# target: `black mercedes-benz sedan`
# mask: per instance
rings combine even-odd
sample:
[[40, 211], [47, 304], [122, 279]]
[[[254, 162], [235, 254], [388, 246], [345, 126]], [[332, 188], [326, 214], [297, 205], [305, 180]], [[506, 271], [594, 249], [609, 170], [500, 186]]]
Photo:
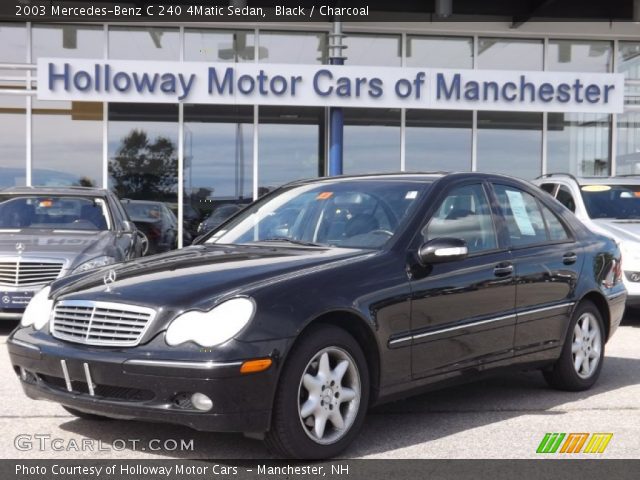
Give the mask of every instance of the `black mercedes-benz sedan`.
[[113, 193], [102, 189], [86, 187], [12, 187], [0, 191], [0, 320], [20, 320], [24, 311], [32, 296], [50, 282], [63, 276], [87, 271], [107, 265], [140, 256], [144, 242]]
[[13, 367], [28, 397], [56, 401], [78, 417], [109, 417], [184, 424], [199, 430], [241, 432], [264, 439], [278, 455], [299, 458], [323, 458], [340, 454], [356, 437], [369, 406], [505, 368], [539, 368], [552, 387], [576, 391], [591, 388], [601, 371], [606, 343], [621, 322], [626, 294], [621, 278], [621, 255], [613, 240], [591, 233], [564, 207], [532, 185], [510, 177], [476, 173], [449, 174], [396, 174], [322, 179], [292, 183], [275, 190], [227, 220], [193, 247], [124, 263], [56, 281], [33, 298], [20, 324], [7, 341]]

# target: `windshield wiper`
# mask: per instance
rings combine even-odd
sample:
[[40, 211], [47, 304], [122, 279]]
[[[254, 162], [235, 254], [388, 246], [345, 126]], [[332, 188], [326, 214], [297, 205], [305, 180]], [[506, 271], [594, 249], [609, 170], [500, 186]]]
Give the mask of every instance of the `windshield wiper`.
[[285, 237], [271, 237], [273, 238], [268, 238], [252, 242], [250, 243], [269, 242], [284, 242], [296, 245], [314, 247], [326, 247], [326, 245], [322, 245], [317, 243], [301, 241]]

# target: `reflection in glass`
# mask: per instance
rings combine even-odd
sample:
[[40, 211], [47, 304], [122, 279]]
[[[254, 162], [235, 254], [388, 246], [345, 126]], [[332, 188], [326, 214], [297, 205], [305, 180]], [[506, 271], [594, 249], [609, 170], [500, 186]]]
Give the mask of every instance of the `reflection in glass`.
[[541, 174], [542, 142], [542, 113], [502, 112], [478, 112], [477, 153], [477, 170], [479, 171], [512, 175], [526, 179], [533, 179]]
[[467, 68], [469, 69], [473, 67], [473, 38], [469, 37], [426, 37], [407, 35], [406, 58], [406, 65], [410, 67], [453, 68]]
[[[617, 71], [624, 74], [626, 79], [640, 79], [640, 42], [621, 42], [619, 44], [617, 63]], [[635, 96], [640, 96], [640, 86], [636, 85], [628, 85], [625, 90], [627, 94], [632, 94]]]
[[166, 60], [179, 60], [179, 32], [178, 28], [148, 27], [110, 26], [108, 31], [109, 53], [109, 58], [116, 59]]
[[469, 171], [471, 167], [472, 129], [472, 111], [425, 110], [411, 109], [406, 111], [405, 148], [405, 162], [407, 171]]
[[185, 105], [184, 124], [184, 183], [184, 219], [192, 235], [199, 233], [198, 228], [204, 219], [214, 213], [219, 217], [225, 212], [231, 213], [235, 211], [225, 207], [229, 205], [243, 205], [252, 202], [253, 171], [252, 167], [253, 151], [253, 107], [242, 106]]
[[26, 122], [25, 118], [26, 112], [26, 99], [22, 97], [0, 95], [0, 188], [26, 185]]
[[104, 49], [104, 32], [102, 26], [56, 25], [48, 25], [34, 24], [32, 28], [32, 59], [34, 63], [41, 57], [86, 58], [102, 58]]
[[548, 64], [546, 69], [550, 71], [593, 72], [600, 72], [605, 73], [611, 71], [612, 61], [612, 43], [608, 41], [584, 40], [549, 40], [548, 49]]
[[478, 44], [478, 68], [485, 69], [508, 70], [542, 70], [543, 66], [543, 40], [537, 40], [503, 39], [495, 38], [480, 38]]
[[[25, 24], [10, 24], [2, 23], [0, 26], [0, 57], [0, 62], [13, 63], [26, 63], [27, 59], [26, 52], [26, 41], [27, 37]], [[25, 76], [25, 72], [20, 70], [0, 70], [0, 76], [7, 77], [16, 77], [21, 79], [18, 82], [22, 82]], [[0, 85], [16, 85], [17, 82], [12, 81], [0, 81]]]
[[360, 174], [382, 172], [392, 172], [400, 170], [400, 111], [395, 109], [344, 108], [344, 149], [343, 153], [345, 174]]
[[640, 112], [629, 112], [617, 116], [617, 135], [616, 174], [640, 174]]
[[259, 196], [285, 183], [300, 179], [310, 178], [318, 176], [320, 169], [320, 160], [323, 156], [323, 108], [307, 107], [273, 107], [267, 106], [259, 108], [259, 173], [258, 177], [259, 185]]
[[185, 60], [192, 61], [229, 62], [236, 63], [240, 62], [253, 61], [255, 54], [255, 41], [253, 31], [235, 30], [225, 30], [185, 29], [184, 37], [185, 45]]
[[372, 35], [350, 34], [344, 39], [344, 43], [347, 47], [344, 52], [347, 58], [344, 64], [351, 65], [394, 66], [401, 66], [401, 37], [398, 35]]
[[610, 169], [609, 144], [610, 134], [610, 115], [604, 114], [560, 113], [548, 113], [547, 154], [547, 172], [567, 172], [576, 175], [594, 176], [609, 175]]
[[109, 163], [108, 167], [109, 181], [109, 188], [114, 189], [120, 198], [124, 198], [170, 202], [177, 203], [178, 175], [178, 105], [144, 104], [130, 104], [114, 103], [109, 105], [108, 144]]
[[102, 186], [102, 126], [103, 110], [102, 103], [91, 102], [41, 101], [33, 99], [32, 133], [32, 184], [37, 185], [59, 185]]
[[271, 32], [261, 30], [259, 38], [260, 49], [259, 54], [259, 60], [264, 62], [275, 63], [300, 64], [319, 64], [327, 63], [327, 34], [323, 32], [314, 33], [298, 32]]

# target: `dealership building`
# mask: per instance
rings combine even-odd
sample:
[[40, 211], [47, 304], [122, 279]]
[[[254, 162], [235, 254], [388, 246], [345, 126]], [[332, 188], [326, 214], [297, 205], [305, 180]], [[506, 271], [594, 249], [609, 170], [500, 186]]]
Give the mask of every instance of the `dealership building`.
[[536, 21], [536, 12], [515, 20], [512, 16], [468, 17], [456, 22], [456, 0], [446, 22], [434, 12], [416, 12], [414, 21], [375, 22], [342, 20], [331, 22], [206, 22], [0, 23], [0, 187], [16, 185], [88, 185], [114, 188], [121, 197], [162, 200], [174, 204], [181, 215], [204, 215], [220, 203], [246, 203], [277, 186], [293, 180], [343, 172], [347, 174], [404, 171], [478, 171], [503, 173], [530, 179], [548, 172], [567, 172], [577, 175], [601, 176], [640, 173], [640, 23], [592, 18], [582, 22]]

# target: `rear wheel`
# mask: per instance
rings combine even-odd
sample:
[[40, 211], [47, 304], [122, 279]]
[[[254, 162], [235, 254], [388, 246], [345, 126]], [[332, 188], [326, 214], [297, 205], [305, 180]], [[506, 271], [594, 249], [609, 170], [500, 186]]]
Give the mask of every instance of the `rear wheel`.
[[604, 326], [600, 312], [593, 303], [586, 301], [579, 306], [574, 313], [560, 358], [550, 370], [543, 372], [545, 378], [552, 387], [559, 389], [573, 391], [587, 390], [594, 385], [600, 374], [603, 362], [605, 346], [604, 339]]
[[267, 446], [279, 456], [306, 459], [321, 459], [335, 456], [344, 450], [354, 439], [363, 423], [369, 399], [369, 376], [365, 357], [358, 343], [345, 331], [334, 326], [323, 325], [309, 329], [293, 348], [283, 369], [274, 405], [272, 427], [266, 436]]
[[82, 412], [73, 408], [62, 405], [62, 408], [72, 415], [79, 418], [87, 420], [100, 421], [111, 420], [111, 418], [89, 413]]

